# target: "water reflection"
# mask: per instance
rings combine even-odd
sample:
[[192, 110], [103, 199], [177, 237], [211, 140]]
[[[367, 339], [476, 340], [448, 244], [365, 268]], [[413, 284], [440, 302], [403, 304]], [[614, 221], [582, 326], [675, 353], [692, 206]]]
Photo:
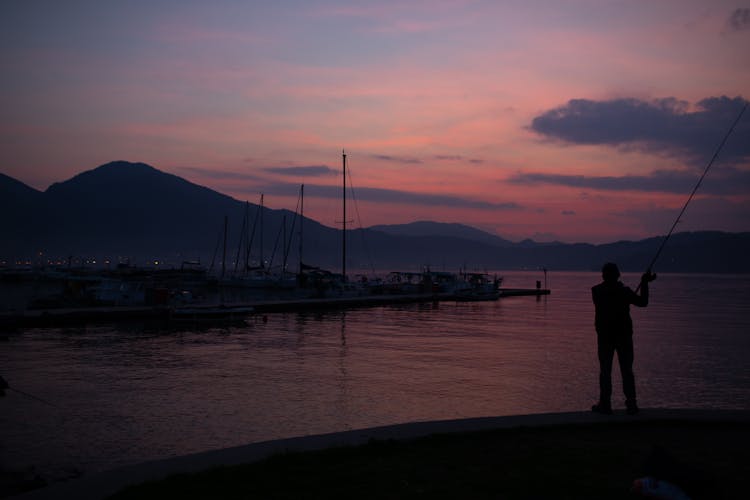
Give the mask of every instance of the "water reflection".
[[[14, 385], [59, 405], [58, 409], [15, 396], [0, 401], [0, 461], [54, 468], [63, 465], [89, 471], [146, 460], [270, 439], [411, 421], [587, 409], [598, 395], [596, 353], [590, 286], [598, 281], [598, 273], [560, 273], [549, 276], [553, 294], [542, 298], [518, 297], [483, 303], [431, 303], [336, 311], [272, 314], [251, 317], [241, 325], [200, 326], [176, 329], [151, 323], [57, 329], [35, 329], [12, 335], [0, 347], [2, 375]], [[750, 408], [750, 369], [747, 365], [750, 283], [747, 277], [662, 275], [652, 288], [650, 308], [633, 314], [636, 325], [636, 375], [642, 406]], [[529, 275], [506, 273], [507, 286], [522, 286]]]

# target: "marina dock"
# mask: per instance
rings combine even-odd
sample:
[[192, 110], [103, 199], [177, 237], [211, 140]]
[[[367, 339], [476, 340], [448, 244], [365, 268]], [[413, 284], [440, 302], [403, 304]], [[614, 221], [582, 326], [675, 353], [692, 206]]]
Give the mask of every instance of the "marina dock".
[[519, 296], [537, 296], [548, 295], [552, 292], [549, 289], [543, 288], [526, 289], [514, 288], [500, 288], [500, 298], [506, 297]]
[[[449, 302], [458, 300], [454, 294], [444, 293], [442, 294], [394, 294], [351, 296], [335, 296], [319, 298], [306, 298], [250, 301], [238, 303], [190, 305], [184, 308], [164, 306], [120, 306], [68, 308], [32, 309], [0, 312], [0, 328], [53, 327], [67, 325], [131, 321], [169, 321], [176, 318], [175, 312], [182, 312], [189, 306], [193, 312], [192, 318], [196, 319], [204, 313], [216, 319], [222, 316], [235, 319], [252, 314], [263, 313], [341, 309], [415, 303], [436, 302]], [[499, 299], [517, 296], [539, 296], [551, 294], [549, 289], [536, 288], [532, 289], [501, 288]], [[191, 314], [183, 314], [181, 319], [190, 320]]]

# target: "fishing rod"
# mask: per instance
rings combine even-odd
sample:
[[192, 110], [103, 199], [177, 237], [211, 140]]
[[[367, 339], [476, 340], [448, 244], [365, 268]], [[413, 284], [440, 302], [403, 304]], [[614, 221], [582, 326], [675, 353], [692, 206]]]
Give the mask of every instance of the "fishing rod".
[[[662, 241], [655, 255], [647, 268], [647, 273], [650, 274], [654, 265], [658, 259], [667, 241], [668, 241], [698, 189], [731, 134], [747, 108], [748, 104], [746, 101], [743, 107], [714, 153], [678, 215], [668, 233]], [[641, 288], [639, 283], [636, 293]]]

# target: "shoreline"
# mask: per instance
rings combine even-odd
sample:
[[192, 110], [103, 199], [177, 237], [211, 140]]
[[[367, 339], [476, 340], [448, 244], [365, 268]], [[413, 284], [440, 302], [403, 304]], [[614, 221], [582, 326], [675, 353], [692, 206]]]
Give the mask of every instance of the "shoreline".
[[750, 410], [740, 410], [651, 409], [646, 408], [638, 416], [626, 416], [622, 410], [609, 417], [589, 412], [572, 412], [472, 418], [453, 420], [414, 422], [362, 429], [260, 442], [141, 463], [114, 469], [64, 482], [54, 484], [18, 495], [12, 498], [34, 500], [60, 498], [95, 499], [102, 498], [115, 494], [127, 486], [158, 480], [177, 474], [192, 474], [222, 466], [230, 466], [255, 463], [276, 455], [359, 446], [375, 441], [393, 441], [406, 442], [434, 435], [461, 435], [485, 431], [605, 424], [692, 423], [713, 424], [750, 424]]

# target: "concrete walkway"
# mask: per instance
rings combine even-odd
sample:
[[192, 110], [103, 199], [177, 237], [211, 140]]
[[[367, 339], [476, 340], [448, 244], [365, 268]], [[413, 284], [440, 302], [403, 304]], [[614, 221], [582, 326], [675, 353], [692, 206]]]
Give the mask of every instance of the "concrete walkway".
[[541, 414], [408, 423], [358, 430], [269, 441], [148, 462], [111, 470], [42, 488], [13, 498], [21, 500], [54, 499], [102, 499], [117, 492], [128, 485], [141, 483], [145, 481], [161, 479], [174, 474], [195, 472], [222, 465], [233, 465], [255, 462], [276, 454], [365, 444], [371, 440], [409, 440], [436, 434], [457, 433], [497, 429], [611, 422], [639, 422], [671, 420], [705, 422], [739, 422], [750, 423], [750, 411], [731, 411], [652, 409], [645, 409], [635, 417], [616, 413], [613, 417], [584, 412]]

